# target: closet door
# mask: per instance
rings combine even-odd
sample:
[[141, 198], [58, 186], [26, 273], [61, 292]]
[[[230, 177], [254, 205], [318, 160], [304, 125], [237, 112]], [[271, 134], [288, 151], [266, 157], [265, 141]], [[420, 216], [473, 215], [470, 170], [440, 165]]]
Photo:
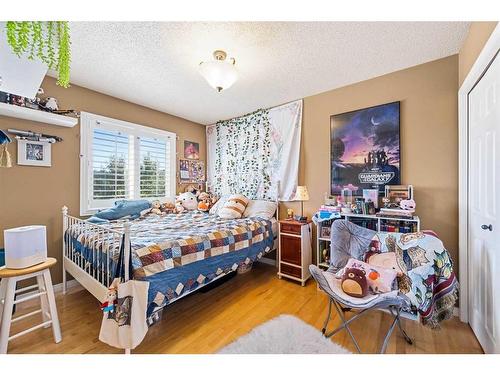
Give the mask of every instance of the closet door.
[[469, 94], [469, 218], [468, 226], [469, 240], [469, 300], [470, 324], [473, 330], [486, 353], [500, 353], [500, 221], [498, 217], [500, 210], [500, 132], [500, 58], [496, 57], [480, 80]]

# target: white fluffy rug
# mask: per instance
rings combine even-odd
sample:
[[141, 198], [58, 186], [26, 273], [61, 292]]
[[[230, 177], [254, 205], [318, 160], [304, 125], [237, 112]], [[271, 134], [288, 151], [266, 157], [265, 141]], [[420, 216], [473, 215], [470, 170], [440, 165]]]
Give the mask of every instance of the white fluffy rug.
[[219, 351], [219, 354], [350, 354], [348, 350], [326, 338], [314, 327], [291, 315], [281, 315], [255, 328], [246, 335], [241, 337]]

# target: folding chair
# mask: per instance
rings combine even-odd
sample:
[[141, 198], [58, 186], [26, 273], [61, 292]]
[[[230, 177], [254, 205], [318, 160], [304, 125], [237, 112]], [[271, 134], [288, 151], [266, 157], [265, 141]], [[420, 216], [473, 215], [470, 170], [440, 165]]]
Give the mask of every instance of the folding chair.
[[[367, 312], [375, 310], [389, 311], [394, 318], [385, 336], [380, 352], [381, 354], [385, 353], [391, 335], [396, 325], [397, 325], [408, 344], [412, 345], [413, 341], [408, 335], [403, 328], [400, 321], [402, 309], [409, 306], [409, 302], [407, 298], [397, 291], [375, 295], [365, 299], [360, 299], [360, 303], [355, 303], [342, 297], [340, 289], [340, 281], [336, 282], [332, 280], [336, 279], [334, 274], [323, 271], [313, 264], [309, 266], [311, 274], [318, 284], [319, 288], [326, 293], [329, 298], [329, 302], [328, 313], [323, 326], [322, 332], [325, 337], [329, 338], [344, 329], [348, 332], [358, 352], [361, 353], [360, 347], [351, 330], [348, 325]], [[340, 326], [328, 333], [327, 328], [331, 315], [332, 305], [334, 305], [342, 322]], [[345, 313], [354, 310], [358, 310], [352, 318], [347, 319]]]

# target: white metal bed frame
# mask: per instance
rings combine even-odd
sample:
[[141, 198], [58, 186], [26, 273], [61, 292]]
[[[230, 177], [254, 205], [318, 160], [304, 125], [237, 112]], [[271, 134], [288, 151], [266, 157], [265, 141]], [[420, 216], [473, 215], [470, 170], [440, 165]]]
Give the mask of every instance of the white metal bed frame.
[[[130, 229], [131, 223], [127, 221], [123, 223], [123, 231], [106, 228], [100, 225], [91, 223], [85, 220], [72, 216], [68, 215], [68, 209], [65, 205], [62, 209], [63, 223], [63, 242], [62, 246], [63, 258], [63, 295], [67, 290], [67, 272], [99, 301], [104, 301], [106, 297], [107, 291], [113, 280], [112, 270], [110, 268], [110, 255], [112, 255], [112, 251], [101, 252], [95, 249], [92, 250], [92, 255], [90, 261], [86, 259], [80, 253], [76, 252], [72, 241], [66, 242], [64, 237], [69, 228], [76, 228], [79, 232], [94, 233], [96, 241], [102, 241], [102, 247], [107, 248], [121, 246], [122, 237], [124, 242], [123, 262], [125, 270], [125, 282], [130, 279], [129, 271], [130, 249]], [[275, 237], [273, 247], [270, 252], [276, 250], [278, 246], [278, 233], [272, 233]], [[200, 288], [197, 288], [176, 298], [176, 300], [186, 296]], [[275, 215], [277, 221], [279, 217], [279, 203]], [[212, 282], [225, 275], [221, 275], [210, 281]]]

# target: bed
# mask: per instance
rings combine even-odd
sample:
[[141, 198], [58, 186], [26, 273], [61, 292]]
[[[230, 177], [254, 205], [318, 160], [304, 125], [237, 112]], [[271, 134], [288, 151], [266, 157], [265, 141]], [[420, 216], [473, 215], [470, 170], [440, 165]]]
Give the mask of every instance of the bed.
[[226, 220], [214, 215], [197, 211], [189, 211], [183, 214], [173, 214], [164, 216], [150, 215], [131, 221], [118, 221], [98, 225], [69, 215], [67, 207], [63, 207], [63, 291], [66, 292], [66, 277], [67, 272], [100, 301], [105, 300], [107, 290], [113, 280], [116, 267], [122, 255], [125, 268], [125, 279], [149, 280], [148, 303], [148, 323], [154, 322], [156, 313], [167, 305], [239, 269], [247, 269], [266, 254], [276, 249], [277, 243], [277, 211], [274, 218], [251, 217]]

